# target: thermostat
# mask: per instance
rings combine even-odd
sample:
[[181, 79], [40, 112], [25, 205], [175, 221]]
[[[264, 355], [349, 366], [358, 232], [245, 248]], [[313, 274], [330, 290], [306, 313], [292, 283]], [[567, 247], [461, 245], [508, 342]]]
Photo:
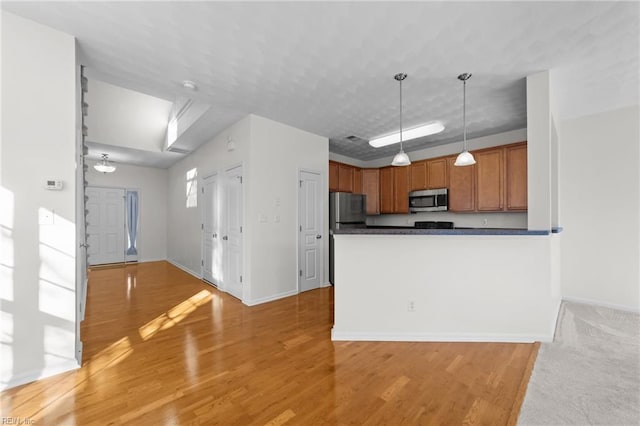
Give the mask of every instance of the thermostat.
[[45, 186], [46, 189], [51, 190], [62, 190], [63, 186], [63, 182], [60, 180], [47, 180]]

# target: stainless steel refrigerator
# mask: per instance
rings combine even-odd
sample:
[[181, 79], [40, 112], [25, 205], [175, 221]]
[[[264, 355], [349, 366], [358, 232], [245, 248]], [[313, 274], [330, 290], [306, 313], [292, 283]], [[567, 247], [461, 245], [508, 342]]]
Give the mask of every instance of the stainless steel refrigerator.
[[333, 231], [348, 228], [366, 228], [366, 195], [362, 194], [355, 194], [343, 192], [331, 192], [329, 195], [329, 226], [330, 230], [329, 257], [329, 272], [331, 284], [334, 284], [334, 242]]

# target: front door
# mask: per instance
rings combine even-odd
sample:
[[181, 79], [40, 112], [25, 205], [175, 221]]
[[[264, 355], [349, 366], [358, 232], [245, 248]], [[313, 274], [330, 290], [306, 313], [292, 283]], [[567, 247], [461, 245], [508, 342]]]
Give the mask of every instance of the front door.
[[299, 175], [299, 239], [298, 243], [299, 259], [299, 291], [305, 291], [321, 287], [322, 282], [323, 260], [323, 214], [323, 207], [322, 203], [323, 197], [322, 182], [320, 173], [301, 171]]
[[242, 256], [242, 246], [243, 216], [242, 165], [226, 171], [225, 188], [225, 200], [224, 204], [226, 231], [223, 237], [223, 245], [226, 259], [224, 277], [224, 290], [242, 301], [243, 297]]
[[203, 198], [203, 278], [207, 281], [217, 286], [220, 283], [222, 271], [222, 251], [220, 242], [222, 237], [219, 233], [219, 206], [217, 176], [213, 175], [204, 179], [202, 188]]
[[93, 265], [125, 262], [125, 189], [89, 187], [86, 189], [87, 227], [86, 225], [88, 264]]

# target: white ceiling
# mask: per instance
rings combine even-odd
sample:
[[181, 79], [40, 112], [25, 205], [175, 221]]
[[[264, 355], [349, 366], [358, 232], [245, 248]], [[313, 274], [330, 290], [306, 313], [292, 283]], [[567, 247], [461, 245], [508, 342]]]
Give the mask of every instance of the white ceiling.
[[462, 85], [455, 77], [462, 72], [474, 73], [467, 86], [468, 137], [476, 137], [526, 126], [525, 76], [548, 69], [553, 70], [559, 119], [575, 117], [638, 103], [640, 2], [270, 2], [118, 2], [22, 3], [2, 2], [2, 8], [76, 36], [84, 62], [100, 80], [165, 99], [172, 99], [182, 90], [180, 83], [188, 78], [200, 86], [195, 96], [212, 107], [203, 123], [193, 132], [191, 144], [195, 147], [250, 112], [330, 138], [330, 151], [366, 161], [394, 154], [398, 147], [370, 148], [367, 143], [344, 140], [351, 134], [367, 139], [398, 130], [398, 86], [392, 75], [403, 71], [409, 75], [404, 85], [404, 127], [441, 119], [447, 127], [444, 133], [407, 143], [406, 151], [461, 140]]

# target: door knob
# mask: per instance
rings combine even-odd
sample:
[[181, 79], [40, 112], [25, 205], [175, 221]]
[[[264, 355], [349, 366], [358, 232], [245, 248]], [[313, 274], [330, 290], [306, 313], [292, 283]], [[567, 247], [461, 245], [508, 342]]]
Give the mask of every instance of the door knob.
[[228, 241], [228, 235], [227, 237], [226, 235], [221, 238], [226, 241], [227, 239]]
[[321, 239], [322, 237], [319, 233], [317, 236], [316, 234], [316, 239]]

